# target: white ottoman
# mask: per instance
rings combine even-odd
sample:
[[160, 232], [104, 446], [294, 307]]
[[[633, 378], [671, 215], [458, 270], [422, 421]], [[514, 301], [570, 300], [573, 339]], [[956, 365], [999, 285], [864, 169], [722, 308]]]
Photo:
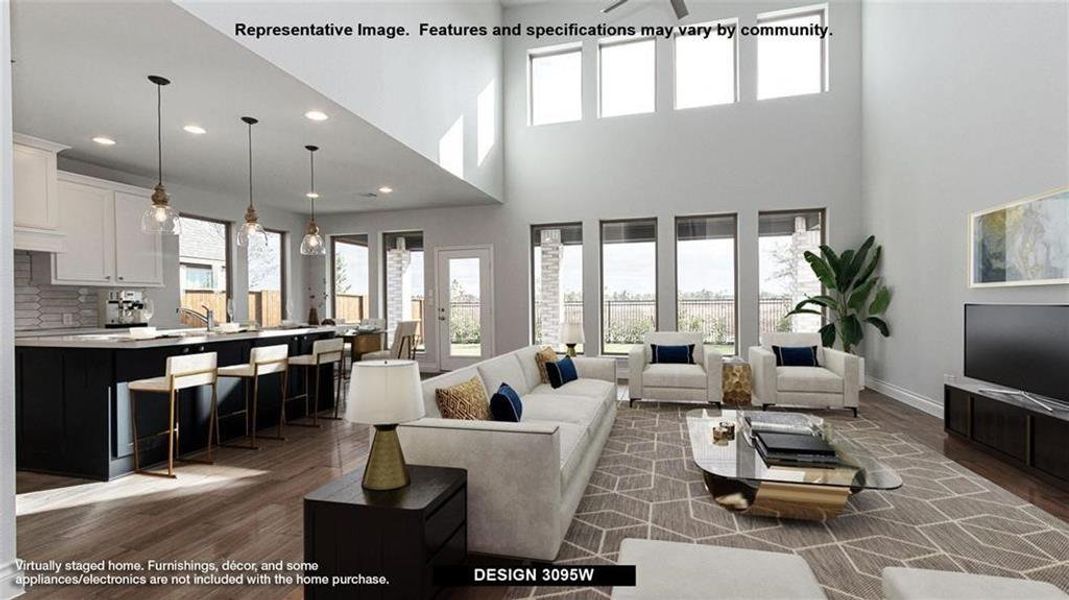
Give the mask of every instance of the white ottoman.
[[796, 555], [716, 546], [628, 538], [621, 542], [618, 565], [636, 565], [636, 587], [614, 587], [612, 595], [613, 600], [715, 599], [780, 600], [787, 598], [802, 600], [826, 600], [826, 596], [804, 559]]
[[991, 600], [1065, 600], [1069, 596], [1051, 584], [1037, 581], [954, 572], [897, 567], [885, 567], [882, 572], [882, 588], [884, 597], [888, 600], [973, 600], [980, 598]]

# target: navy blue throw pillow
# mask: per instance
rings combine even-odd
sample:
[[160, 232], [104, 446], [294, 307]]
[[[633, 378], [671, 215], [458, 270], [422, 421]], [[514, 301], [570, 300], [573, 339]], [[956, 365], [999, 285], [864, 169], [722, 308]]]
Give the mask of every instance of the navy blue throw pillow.
[[794, 366], [809, 367], [815, 367], [819, 366], [817, 358], [817, 346], [803, 347], [790, 347], [772, 346], [773, 353], [775, 354], [777, 366], [781, 366], [790, 367]]
[[552, 388], [556, 389], [571, 381], [578, 379], [576, 367], [570, 357], [566, 357], [558, 362], [547, 362], [546, 365], [547, 372]]
[[651, 344], [652, 358], [651, 364], [695, 364], [693, 356], [694, 344], [686, 345], [665, 345]]
[[494, 393], [490, 400], [490, 409], [494, 421], [515, 422], [520, 422], [522, 416], [523, 408], [521, 400], [517, 392], [506, 383], [502, 383], [496, 393]]

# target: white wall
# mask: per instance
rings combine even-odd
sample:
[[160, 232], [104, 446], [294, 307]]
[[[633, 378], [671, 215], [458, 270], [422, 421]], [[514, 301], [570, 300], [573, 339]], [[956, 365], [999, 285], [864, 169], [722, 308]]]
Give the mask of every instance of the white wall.
[[[497, 0], [398, 2], [394, 1], [306, 2], [204, 2], [179, 0], [180, 6], [396, 139], [437, 163], [439, 140], [461, 115], [464, 119], [465, 158], [464, 179], [498, 200], [503, 190], [500, 106], [501, 74], [501, 42], [498, 38], [446, 37], [418, 37], [419, 23], [496, 26], [501, 20], [501, 6]], [[403, 26], [412, 34], [408, 37], [391, 39], [376, 37], [265, 37], [260, 39], [234, 36], [234, 24], [240, 22], [258, 25], [283, 25], [321, 23]], [[476, 149], [477, 97], [488, 85], [492, 88], [498, 115], [494, 148], [480, 165]]]
[[962, 374], [964, 302], [1069, 302], [1069, 286], [968, 289], [967, 227], [970, 213], [1069, 184], [1069, 4], [1062, 2], [961, 2], [947, 3], [865, 2], [863, 9], [864, 68], [863, 117], [864, 188], [866, 229], [877, 235], [885, 248], [884, 275], [896, 293], [888, 314], [893, 337], [866, 342], [870, 375], [891, 385], [883, 390], [923, 405], [942, 405], [943, 374]]
[[[831, 90], [825, 94], [756, 102], [755, 97], [755, 61], [753, 39], [741, 41], [742, 101], [736, 105], [671, 111], [671, 64], [665, 42], [659, 42], [658, 112], [598, 121], [593, 115], [595, 48], [590, 40], [585, 46], [585, 119], [580, 122], [537, 127], [526, 126], [526, 49], [565, 40], [509, 39], [505, 45], [505, 124], [506, 190], [504, 206], [323, 216], [320, 221], [325, 233], [369, 233], [373, 244], [372, 309], [377, 312], [381, 232], [422, 228], [427, 248], [491, 243], [494, 247], [496, 352], [501, 353], [530, 343], [530, 225], [580, 220], [584, 226], [584, 288], [587, 347], [591, 353], [597, 348], [599, 312], [599, 220], [656, 216], [659, 220], [659, 262], [660, 328], [674, 328], [674, 217], [679, 215], [739, 212], [740, 348], [758, 341], [757, 214], [762, 209], [828, 208], [830, 242], [834, 245], [854, 244], [862, 238], [860, 192], [860, 8], [854, 3], [832, 3], [830, 20], [836, 32], [831, 47]], [[555, 3], [507, 8], [504, 23], [596, 21], [600, 14], [593, 3]], [[751, 22], [758, 9], [752, 5], [692, 2], [695, 21], [735, 16]], [[652, 9], [635, 17], [642, 23], [671, 22], [670, 12]], [[437, 363], [435, 331], [428, 332], [428, 363]], [[429, 259], [426, 270], [428, 291], [434, 284], [434, 268]], [[805, 3], [760, 4], [761, 11]], [[309, 280], [324, 281], [324, 277], [310, 272]], [[326, 260], [315, 263], [324, 270]]]
[[[308, 314], [306, 268], [308, 258], [300, 255], [299, 248], [307, 218], [299, 214], [258, 205], [257, 210], [262, 225], [269, 229], [286, 231], [287, 261], [287, 302], [291, 302], [295, 312], [289, 318], [303, 322]], [[228, 196], [165, 180], [172, 205], [182, 213], [230, 222], [232, 237], [237, 223], [242, 223], [248, 198]], [[179, 325], [176, 311], [180, 304], [180, 290], [178, 253], [179, 243], [176, 236], [163, 236], [163, 256], [164, 288], [146, 288], [146, 297], [153, 299], [155, 310], [151, 324], [163, 327]], [[234, 300], [236, 320], [248, 319], [248, 300], [247, 261], [245, 249], [237, 247], [231, 238], [231, 253], [229, 265], [231, 281], [231, 295]], [[92, 164], [64, 158], [61, 153], [59, 163], [59, 169], [85, 175], [150, 188], [156, 184], [154, 180]]]
[[[14, 338], [13, 209], [12, 168], [13, 141], [12, 136], [12, 99], [9, 3], [4, 1], [0, 6], [0, 339], [9, 340]], [[16, 531], [15, 500], [16, 492], [15, 463], [16, 449], [15, 445], [14, 346], [10, 341], [0, 344], [0, 598], [9, 598], [21, 594], [22, 588], [13, 582], [19, 571], [16, 566]]]

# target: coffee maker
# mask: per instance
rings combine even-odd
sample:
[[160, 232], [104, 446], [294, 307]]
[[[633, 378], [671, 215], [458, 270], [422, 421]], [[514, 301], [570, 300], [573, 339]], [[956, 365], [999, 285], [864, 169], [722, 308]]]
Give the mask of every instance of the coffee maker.
[[122, 328], [147, 326], [148, 322], [144, 314], [144, 301], [143, 292], [139, 290], [110, 290], [102, 297], [104, 305], [102, 313], [104, 318], [103, 327], [108, 328]]

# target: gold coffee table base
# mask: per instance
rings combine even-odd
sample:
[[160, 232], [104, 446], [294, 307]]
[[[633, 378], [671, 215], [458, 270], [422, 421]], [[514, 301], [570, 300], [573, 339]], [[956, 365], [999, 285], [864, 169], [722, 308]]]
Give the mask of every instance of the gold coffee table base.
[[704, 474], [706, 487], [720, 506], [730, 511], [749, 515], [803, 520], [826, 521], [838, 516], [852, 492], [851, 488], [772, 482], [763, 482], [755, 486], [745, 482], [717, 476], [707, 472]]

